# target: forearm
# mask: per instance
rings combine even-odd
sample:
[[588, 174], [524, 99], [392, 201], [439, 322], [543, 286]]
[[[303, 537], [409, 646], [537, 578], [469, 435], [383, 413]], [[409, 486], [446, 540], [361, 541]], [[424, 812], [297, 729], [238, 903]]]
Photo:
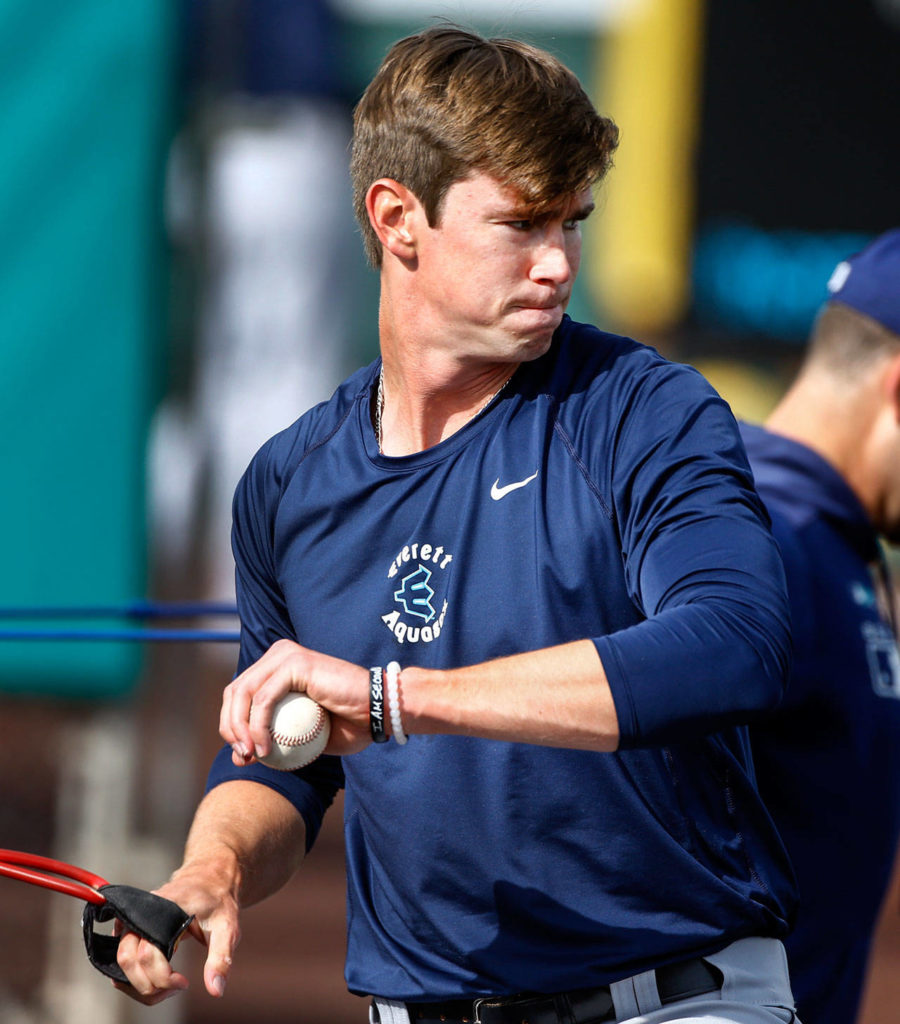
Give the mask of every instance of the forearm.
[[261, 901], [284, 885], [300, 865], [305, 851], [305, 826], [302, 818], [290, 802], [274, 790], [254, 782], [230, 781], [211, 789], [198, 808], [186, 844], [183, 864], [173, 877], [173, 883], [201, 872], [223, 893], [227, 892], [239, 906], [247, 906]]
[[[225, 782], [209, 791], [197, 810], [187, 840], [183, 864], [158, 891], [194, 917], [189, 932], [208, 949], [203, 978], [208, 993], [221, 998], [232, 966], [233, 954], [240, 937], [239, 917], [241, 907], [260, 901], [280, 888], [297, 868], [304, 853], [304, 821], [291, 803], [277, 792], [257, 783], [242, 780]], [[124, 934], [119, 944], [117, 958], [130, 983], [115, 985], [137, 1001], [151, 1006], [188, 986], [188, 979], [173, 968], [159, 949], [133, 932]]]
[[545, 649], [519, 654], [459, 669], [437, 670], [415, 667], [403, 668], [401, 679], [402, 722], [409, 733], [448, 733], [535, 744], [602, 751], [614, 751], [619, 743], [616, 710], [602, 664], [592, 641], [584, 640]]
[[[403, 665], [400, 686], [402, 720], [409, 734], [456, 734], [514, 742], [599, 751], [616, 751], [619, 741], [617, 712], [603, 666], [593, 641], [583, 640], [510, 656], [462, 668], [442, 670]], [[226, 687], [220, 721], [221, 736], [232, 749], [234, 765], [244, 765], [271, 749], [269, 723], [274, 705], [288, 691], [306, 692], [331, 713], [332, 726], [327, 752], [351, 755], [370, 744], [369, 669], [315, 652], [283, 639]], [[386, 727], [390, 733], [390, 718], [386, 714]]]

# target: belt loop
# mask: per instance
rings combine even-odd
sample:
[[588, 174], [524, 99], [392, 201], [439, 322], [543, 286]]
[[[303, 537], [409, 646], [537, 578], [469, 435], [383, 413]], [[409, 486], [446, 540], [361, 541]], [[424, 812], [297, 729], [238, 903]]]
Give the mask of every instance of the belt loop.
[[476, 998], [473, 1002], [473, 1024], [481, 1024], [480, 1015], [480, 1009], [485, 1000], [484, 998]]
[[637, 1016], [640, 1012], [632, 978], [627, 978], [611, 983], [609, 987], [613, 1002], [616, 1020], [628, 1020]]
[[375, 1011], [381, 1024], [411, 1024], [409, 1013], [405, 1003], [393, 1000], [376, 997], [374, 1000]]
[[658, 989], [655, 969], [633, 976], [634, 990], [639, 1009], [642, 1014], [651, 1013], [661, 1008], [662, 1005]]
[[576, 1024], [576, 1021], [570, 998], [565, 992], [554, 997], [554, 1004], [558, 1019], [563, 1024]]

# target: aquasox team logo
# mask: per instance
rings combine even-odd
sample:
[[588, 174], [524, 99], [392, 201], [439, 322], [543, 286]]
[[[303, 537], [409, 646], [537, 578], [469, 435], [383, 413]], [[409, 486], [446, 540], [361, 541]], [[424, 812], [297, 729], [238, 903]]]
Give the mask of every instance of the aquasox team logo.
[[391, 563], [387, 576], [393, 583], [393, 609], [380, 617], [400, 644], [430, 643], [441, 634], [447, 610], [447, 602], [442, 596], [446, 590], [446, 572], [454, 557], [439, 545], [414, 543], [404, 547]]
[[[873, 690], [879, 697], [900, 699], [900, 649], [892, 629], [883, 618], [879, 620], [863, 621], [860, 626]], [[862, 607], [877, 611], [880, 606], [876, 590], [881, 585], [876, 572], [873, 571], [873, 587], [857, 581], [851, 585], [850, 591], [853, 602]], [[886, 614], [882, 609], [882, 617]]]
[[900, 651], [893, 633], [885, 624], [873, 622], [865, 622], [862, 627], [863, 636], [866, 646], [867, 658], [874, 691], [878, 696], [900, 699]]

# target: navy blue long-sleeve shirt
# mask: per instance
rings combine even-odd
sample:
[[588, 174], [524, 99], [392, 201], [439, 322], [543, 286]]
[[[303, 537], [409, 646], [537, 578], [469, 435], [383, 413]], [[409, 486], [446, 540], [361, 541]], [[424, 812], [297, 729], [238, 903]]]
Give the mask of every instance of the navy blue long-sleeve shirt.
[[[412, 1000], [586, 987], [712, 950], [746, 935], [784, 936], [793, 905], [793, 879], [777, 834], [757, 794], [744, 722], [779, 703], [789, 661], [789, 615], [781, 561], [755, 490], [736, 425], [726, 405], [694, 370], [665, 361], [650, 348], [565, 319], [545, 357], [523, 365], [490, 407], [440, 445], [400, 459], [379, 455], [369, 414], [378, 363], [356, 373], [335, 394], [261, 449], [237, 490], [234, 537], [242, 632], [241, 669], [283, 636], [359, 664], [449, 668], [592, 637], [608, 675], [620, 726], [620, 751], [600, 753], [442, 735], [412, 736], [405, 747], [384, 743], [343, 759], [324, 758], [287, 777], [262, 767], [235, 769], [223, 751], [209, 783], [249, 777], [280, 788], [305, 816], [311, 838], [343, 774], [348, 872], [348, 985], [354, 991]], [[545, 700], [552, 715], [555, 680], [547, 678]]]
[[789, 851], [799, 881], [800, 905], [796, 926], [787, 943], [794, 992], [803, 1024], [846, 1024], [856, 1019], [873, 931], [890, 876], [900, 830], [900, 657], [891, 624], [876, 598], [880, 564], [877, 535], [861, 503], [837, 470], [807, 446], [756, 426], [741, 425], [759, 491], [772, 515], [774, 533], [782, 550], [793, 612], [794, 657], [792, 675], [783, 704], [774, 716], [750, 730], [760, 787]]

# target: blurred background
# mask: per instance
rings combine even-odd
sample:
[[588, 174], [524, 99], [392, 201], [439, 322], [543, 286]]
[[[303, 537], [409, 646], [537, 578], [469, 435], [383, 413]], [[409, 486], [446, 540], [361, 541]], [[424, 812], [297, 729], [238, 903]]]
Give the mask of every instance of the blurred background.
[[[235, 663], [234, 619], [211, 611], [234, 600], [229, 528], [232, 488], [255, 449], [376, 353], [377, 276], [366, 268], [350, 210], [347, 153], [351, 109], [391, 42], [442, 17], [492, 34], [523, 36], [563, 58], [622, 131], [616, 165], [586, 232], [586, 253], [571, 315], [638, 338], [702, 369], [742, 418], [763, 419], [791, 377], [834, 264], [900, 220], [900, 0], [471, 0], [36, 0], [0, 0], [0, 227], [0, 466], [5, 486], [0, 511], [0, 763], [0, 845], [77, 862], [113, 881], [152, 888], [174, 868], [214, 750], [219, 694]], [[202, 992], [199, 953], [188, 944], [176, 955], [195, 980], [189, 994], [148, 1011], [114, 993], [83, 957], [77, 901], [1, 878], [0, 1024], [192, 1024], [282, 1021], [341, 1024], [366, 1020], [366, 1005], [343, 989], [344, 889], [339, 802], [304, 870], [279, 896], [247, 913], [241, 950], [224, 1001]], [[896, 885], [884, 908], [861, 1024], [900, 1023], [900, 899]], [[140, 601], [179, 613], [159, 622]], [[182, 616], [182, 602], [199, 602], [203, 616]]]

